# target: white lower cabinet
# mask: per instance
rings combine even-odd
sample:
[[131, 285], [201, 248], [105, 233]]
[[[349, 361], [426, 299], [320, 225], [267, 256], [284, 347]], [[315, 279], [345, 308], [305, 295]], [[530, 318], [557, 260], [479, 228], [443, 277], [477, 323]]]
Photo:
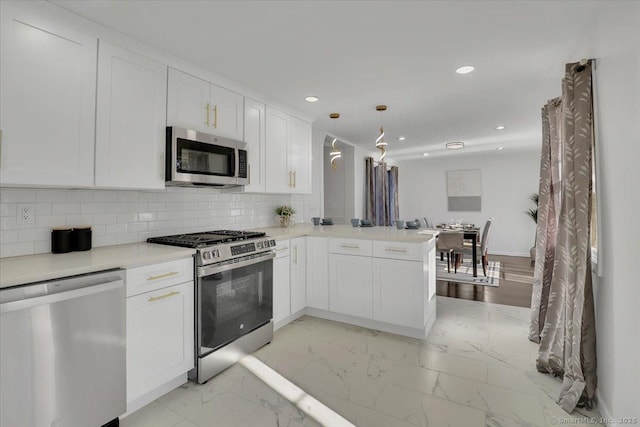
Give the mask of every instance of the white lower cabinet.
[[423, 273], [423, 262], [378, 258], [373, 258], [373, 319], [378, 321], [416, 328], [424, 327], [424, 311], [423, 307], [425, 286], [424, 282], [426, 278]]
[[323, 237], [315, 237], [309, 236], [307, 239], [307, 279], [306, 283], [307, 303], [308, 307], [324, 310], [329, 310], [329, 262], [328, 239]]
[[[160, 280], [155, 289], [128, 297], [126, 302], [127, 328], [126, 352], [127, 356], [127, 401], [129, 405], [133, 402], [187, 372], [194, 367], [194, 284], [192, 274], [186, 282], [184, 277], [176, 277], [174, 281]], [[164, 263], [148, 266], [150, 272], [162, 267]], [[134, 286], [134, 283], [127, 283], [127, 287]], [[191, 258], [184, 262], [193, 262]], [[152, 275], [151, 281], [157, 277]]]
[[291, 315], [300, 311], [306, 307], [307, 303], [306, 277], [307, 269], [306, 236], [290, 239], [278, 240], [275, 248], [276, 256], [273, 265], [273, 319], [277, 328], [282, 326], [281, 322]]
[[370, 319], [372, 318], [372, 258], [365, 256], [357, 256], [331, 253], [329, 256], [330, 260], [329, 267], [329, 310], [333, 312]]
[[307, 305], [306, 270], [306, 259], [307, 255], [306, 246], [306, 237], [299, 237], [290, 240], [291, 253], [290, 256], [290, 282], [291, 292], [290, 309], [291, 313], [295, 313], [303, 309]]
[[291, 309], [290, 305], [291, 297], [290, 265], [290, 242], [287, 238], [286, 240], [277, 241], [277, 246], [275, 247], [276, 257], [273, 262], [273, 321], [277, 324], [291, 314]]

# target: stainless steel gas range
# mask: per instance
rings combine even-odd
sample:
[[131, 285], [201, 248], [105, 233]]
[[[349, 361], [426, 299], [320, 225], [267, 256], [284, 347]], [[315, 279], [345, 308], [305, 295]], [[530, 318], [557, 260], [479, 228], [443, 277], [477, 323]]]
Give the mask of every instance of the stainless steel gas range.
[[193, 380], [202, 384], [246, 355], [251, 353], [271, 341], [273, 336], [273, 262], [275, 241], [267, 237], [265, 233], [233, 230], [216, 230], [216, 231], [151, 238], [147, 242], [178, 246], [197, 248], [195, 264], [196, 281], [195, 316], [195, 352], [196, 356], [195, 367], [188, 375]]

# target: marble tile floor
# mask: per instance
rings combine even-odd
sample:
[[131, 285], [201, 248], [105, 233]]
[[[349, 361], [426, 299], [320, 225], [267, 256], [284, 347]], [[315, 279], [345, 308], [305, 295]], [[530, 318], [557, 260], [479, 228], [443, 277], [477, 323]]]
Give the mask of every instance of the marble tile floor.
[[591, 419], [601, 417], [596, 411], [577, 410], [568, 415], [554, 403], [560, 384], [559, 380], [537, 372], [535, 368], [536, 345], [526, 339], [530, 309], [437, 296], [437, 320], [428, 338], [423, 341], [306, 316], [285, 326], [275, 333], [274, 340], [246, 360], [233, 366], [203, 385], [189, 383], [169, 393], [122, 420], [122, 427], [190, 427], [335, 426], [351, 424], [364, 427], [459, 426], [490, 426], [494, 427], [575, 425], [593, 426]]

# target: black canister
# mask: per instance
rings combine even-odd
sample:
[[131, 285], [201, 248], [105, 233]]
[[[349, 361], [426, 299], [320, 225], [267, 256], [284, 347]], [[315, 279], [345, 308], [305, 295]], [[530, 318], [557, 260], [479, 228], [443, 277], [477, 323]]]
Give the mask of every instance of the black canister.
[[71, 237], [71, 249], [74, 251], [86, 251], [91, 249], [92, 245], [92, 231], [90, 226], [84, 226], [82, 227], [76, 227], [72, 230]]
[[68, 227], [53, 227], [51, 235], [51, 253], [66, 253], [71, 251], [71, 241], [72, 229]]

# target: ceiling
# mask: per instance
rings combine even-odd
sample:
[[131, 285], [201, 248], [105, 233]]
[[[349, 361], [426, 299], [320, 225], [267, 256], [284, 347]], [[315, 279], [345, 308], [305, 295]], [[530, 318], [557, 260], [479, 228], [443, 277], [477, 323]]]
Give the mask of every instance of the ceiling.
[[[588, 54], [581, 41], [598, 9], [608, 3], [571, 1], [473, 1], [467, 2], [395, 1], [101, 1], [58, 0], [53, 2], [78, 14], [193, 63], [297, 109], [316, 119], [314, 124], [349, 142], [372, 149], [380, 126], [384, 125], [389, 156], [394, 159], [419, 158], [426, 152], [436, 156], [444, 154], [444, 142], [462, 140], [467, 146], [461, 152], [493, 150], [500, 146], [508, 150], [540, 146], [540, 109], [546, 100], [558, 96], [565, 63], [579, 60]], [[462, 65], [474, 65], [475, 71], [465, 75], [456, 74], [455, 69]], [[303, 101], [306, 95], [318, 95], [319, 102], [312, 104]], [[388, 104], [388, 110], [383, 113], [375, 112], [376, 104]], [[340, 112], [341, 118], [333, 122], [327, 116], [332, 112]], [[502, 132], [494, 129], [500, 124], [507, 126]], [[407, 137], [403, 142], [395, 140], [400, 135]]]

